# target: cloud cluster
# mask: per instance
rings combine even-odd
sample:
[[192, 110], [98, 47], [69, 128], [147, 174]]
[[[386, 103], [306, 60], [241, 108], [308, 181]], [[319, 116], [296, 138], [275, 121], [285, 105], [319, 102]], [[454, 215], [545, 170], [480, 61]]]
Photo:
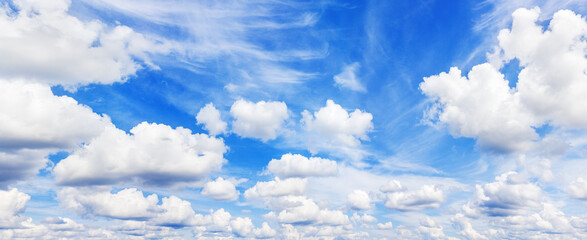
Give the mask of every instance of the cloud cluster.
[[205, 134], [192, 134], [190, 130], [180, 127], [174, 129], [166, 125], [143, 122], [130, 130], [131, 135], [113, 127], [109, 128], [82, 148], [61, 161], [55, 166], [54, 171], [56, 182], [63, 185], [86, 185], [107, 184], [124, 181], [139, 181], [145, 184], [154, 185], [165, 185], [180, 182], [189, 182], [201, 180], [207, 176], [210, 172], [219, 170], [226, 161], [222, 155], [228, 150], [222, 139], [211, 137]]
[[[512, 29], [503, 29], [498, 36], [499, 48], [490, 58], [492, 64], [486, 63], [473, 67], [466, 77], [461, 76], [461, 71], [454, 67], [447, 73], [426, 77], [420, 85], [422, 92], [434, 101], [434, 105], [426, 114], [430, 120], [447, 125], [452, 136], [477, 138], [480, 147], [499, 152], [511, 152], [528, 150], [539, 136], [534, 129], [546, 124], [572, 128], [587, 128], [587, 111], [584, 107], [587, 103], [587, 95], [583, 94], [587, 89], [587, 60], [585, 53], [587, 46], [587, 22], [579, 15], [567, 10], [556, 12], [546, 30], [536, 23], [540, 10], [536, 8], [531, 10], [519, 9], [514, 11]], [[511, 88], [509, 83], [499, 71], [504, 62], [508, 62], [514, 59], [518, 60], [521, 68], [515, 88]]]
[[3, 30], [0, 34], [0, 40], [3, 44], [0, 48], [0, 53], [3, 57], [0, 61], [0, 72], [2, 77], [9, 78], [21, 77], [52, 85], [62, 85], [69, 89], [74, 89], [79, 86], [91, 83], [101, 83], [105, 84], [124, 81], [127, 76], [132, 75], [142, 66], [134, 60], [138, 59], [146, 64], [154, 67], [149, 58], [149, 54], [164, 54], [170, 52], [171, 45], [152, 39], [134, 31], [130, 28], [125, 26], [118, 26], [111, 28], [96, 20], [90, 21], [83, 21], [68, 14], [70, 1], [64, 0], [58, 0], [51, 3], [37, 0], [15, 0], [11, 8], [5, 3], [0, 10], [0, 24]]

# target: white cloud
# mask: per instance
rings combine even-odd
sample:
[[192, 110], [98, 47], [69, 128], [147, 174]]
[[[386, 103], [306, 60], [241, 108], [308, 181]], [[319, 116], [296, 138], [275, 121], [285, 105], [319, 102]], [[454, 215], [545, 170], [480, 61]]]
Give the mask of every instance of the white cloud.
[[411, 191], [395, 192], [387, 193], [385, 196], [385, 200], [384, 205], [390, 209], [394, 209], [402, 211], [406, 211], [417, 210], [428, 208], [437, 208], [445, 201], [445, 197], [444, 193], [441, 188], [435, 185], [423, 185], [420, 190]]
[[0, 25], [3, 30], [0, 34], [0, 40], [3, 44], [0, 48], [0, 71], [3, 77], [13, 78], [21, 77], [54, 85], [61, 84], [67, 88], [74, 89], [79, 86], [91, 83], [101, 83], [105, 84], [124, 81], [126, 77], [135, 73], [142, 66], [134, 60], [140, 58], [145, 64], [155, 67], [149, 60], [149, 55], [153, 53], [169, 53], [170, 45], [161, 43], [135, 32], [131, 28], [124, 26], [118, 26], [111, 28], [96, 20], [86, 22], [78, 19], [68, 14], [70, 1], [64, 0], [58, 0], [48, 4], [43, 1], [16, 0], [13, 5], [19, 12], [14, 14], [7, 4], [3, 4], [0, 13]]
[[355, 156], [361, 152], [356, 148], [360, 145], [361, 140], [365, 141], [369, 140], [367, 133], [373, 129], [373, 124], [372, 122], [373, 116], [369, 113], [356, 109], [350, 114], [338, 104], [331, 100], [327, 100], [326, 106], [321, 108], [319, 111], [312, 114], [305, 109], [302, 113], [303, 117], [301, 121], [310, 135], [306, 137], [308, 140], [307, 145], [309, 150], [313, 153], [317, 153], [318, 151], [339, 152], [339, 154], [342, 149], [343, 155]]
[[379, 188], [380, 191], [384, 193], [392, 192], [396, 192], [405, 191], [406, 189], [407, 188], [403, 187], [399, 181], [394, 179], [395, 180], [391, 180], [387, 183]]
[[254, 199], [272, 197], [276, 197], [290, 195], [300, 195], [305, 194], [307, 185], [307, 179], [297, 178], [290, 178], [282, 180], [276, 177], [273, 181], [263, 182], [257, 182], [252, 188], [245, 190], [244, 196], [248, 199]]
[[279, 223], [294, 224], [304, 224], [327, 225], [346, 225], [350, 224], [349, 218], [340, 211], [336, 210], [321, 209], [313, 200], [303, 196], [287, 196], [286, 202], [288, 202], [289, 206], [287, 206], [277, 214], [271, 212], [265, 216], [268, 218], [275, 218]]
[[461, 230], [456, 233], [469, 239], [473, 240], [482, 239], [487, 239], [487, 237], [479, 233], [475, 230], [474, 230], [472, 225], [465, 216], [461, 214], [456, 214], [451, 220], [456, 229]]
[[92, 141], [57, 164], [54, 170], [57, 183], [65, 185], [87, 185], [102, 184], [132, 180], [138, 180], [146, 184], [155, 185], [163, 185], [181, 182], [196, 181], [206, 177], [210, 172], [219, 170], [226, 160], [222, 157], [227, 149], [222, 139], [211, 137], [205, 134], [192, 134], [190, 130], [180, 127], [174, 129], [164, 124], [151, 124], [144, 122], [130, 130], [131, 135], [113, 127], [109, 128]]
[[18, 228], [22, 227], [23, 222], [30, 221], [28, 218], [18, 215], [24, 212], [26, 204], [30, 199], [30, 196], [17, 190], [15, 187], [7, 191], [0, 190], [0, 229], [7, 228]]
[[354, 209], [363, 210], [371, 208], [371, 200], [367, 192], [360, 190], [355, 190], [353, 191], [347, 195], [347, 200], [352, 208]]
[[489, 64], [484, 64], [473, 67], [469, 73], [468, 78], [461, 76], [461, 71], [453, 67], [449, 72], [425, 78], [420, 87], [425, 94], [436, 102], [432, 109], [428, 112], [435, 120], [448, 125], [450, 132], [453, 136], [477, 138], [481, 147], [492, 150], [507, 152], [528, 149], [531, 141], [539, 138], [532, 127], [537, 125], [534, 118], [521, 104], [517, 96], [511, 92], [507, 82], [499, 71]]
[[377, 226], [378, 229], [392, 229], [393, 227], [393, 226], [392, 222], [388, 222], [384, 223], [378, 223]]
[[161, 211], [157, 205], [159, 201], [157, 194], [152, 194], [145, 197], [142, 192], [134, 188], [125, 189], [113, 194], [108, 191], [101, 191], [94, 189], [78, 189], [67, 187], [58, 192], [58, 197], [63, 207], [71, 210], [83, 215], [91, 214], [92, 215], [120, 219], [148, 219], [156, 216]]
[[360, 79], [356, 76], [360, 66], [361, 65], [357, 62], [356, 62], [349, 65], [345, 66], [342, 72], [334, 76], [334, 80], [336, 85], [341, 88], [347, 88], [353, 91], [362, 92], [366, 92], [366, 88], [361, 84]]
[[234, 201], [238, 199], [239, 193], [235, 188], [235, 184], [228, 180], [223, 179], [222, 177], [218, 177], [215, 181], [210, 181], [205, 184], [201, 194], [210, 197], [218, 201]]
[[[499, 44], [496, 53], [491, 56], [492, 65], [486, 63], [473, 67], [466, 79], [457, 68], [453, 68], [448, 72], [426, 78], [419, 86], [425, 94], [436, 102], [426, 114], [433, 121], [447, 124], [452, 135], [476, 138], [481, 147], [502, 152], [511, 152], [527, 150], [539, 136], [534, 129], [546, 124], [572, 128], [587, 128], [587, 95], [583, 94], [587, 89], [587, 59], [585, 55], [587, 48], [587, 21], [569, 10], [563, 10], [555, 13], [546, 30], [536, 23], [540, 12], [537, 7], [532, 10], [520, 9], [514, 11], [512, 28], [502, 30], [498, 36]], [[521, 70], [515, 88], [509, 88], [509, 83], [496, 68], [513, 59], [519, 60]]]
[[587, 201], [587, 182], [584, 178], [579, 177], [569, 185], [566, 189], [570, 196], [574, 198]]
[[53, 95], [50, 87], [41, 84], [27, 83], [21, 80], [8, 81], [0, 79], [0, 184], [33, 176], [41, 168], [45, 166], [47, 160], [45, 156], [60, 149], [67, 150], [75, 149], [79, 144], [90, 140], [101, 133], [105, 127], [111, 125], [110, 120], [107, 116], [100, 116], [92, 112], [90, 108], [79, 104], [72, 98], [65, 96], [58, 97]]
[[221, 120], [220, 116], [220, 112], [216, 109], [212, 103], [209, 103], [204, 106], [198, 113], [196, 117], [197, 123], [204, 125], [204, 129], [206, 129], [209, 133], [211, 135], [215, 136], [226, 132], [227, 123]]
[[313, 176], [317, 177], [324, 176], [335, 176], [338, 172], [337, 163], [331, 160], [315, 157], [310, 157], [309, 159], [301, 155], [289, 153], [282, 155], [281, 159], [272, 159], [267, 166], [268, 170], [276, 176], [281, 178], [300, 177], [309, 177]]
[[365, 224], [373, 223], [377, 222], [377, 219], [374, 217], [370, 215], [366, 214], [366, 213], [361, 216], [360, 216], [356, 213], [355, 212], [351, 218], [351, 219], [353, 222], [357, 222]]
[[249, 218], [238, 217], [233, 220], [230, 223], [232, 230], [236, 235], [241, 237], [245, 237], [249, 235], [253, 229], [253, 224], [250, 218]]
[[479, 217], [481, 214], [489, 216], [502, 216], [517, 215], [525, 213], [527, 209], [537, 208], [541, 206], [542, 190], [534, 184], [527, 182], [526, 178], [515, 172], [509, 172], [495, 177], [495, 182], [488, 183], [483, 185], [476, 185], [475, 198], [463, 207], [465, 214], [472, 217]]
[[420, 225], [418, 228], [418, 232], [426, 239], [442, 239], [446, 238], [444, 231], [442, 226], [437, 225], [435, 221], [429, 217], [424, 218], [420, 220]]
[[261, 228], [255, 228], [253, 232], [256, 238], [264, 239], [265, 238], [271, 238], [276, 236], [277, 235], [277, 231], [271, 228], [267, 222], [263, 222]]
[[242, 99], [235, 102], [231, 107], [230, 113], [235, 119], [232, 123], [232, 131], [242, 137], [258, 138], [265, 142], [276, 138], [283, 123], [289, 116], [286, 104], [282, 102], [270, 101], [268, 102], [262, 101], [255, 103]]

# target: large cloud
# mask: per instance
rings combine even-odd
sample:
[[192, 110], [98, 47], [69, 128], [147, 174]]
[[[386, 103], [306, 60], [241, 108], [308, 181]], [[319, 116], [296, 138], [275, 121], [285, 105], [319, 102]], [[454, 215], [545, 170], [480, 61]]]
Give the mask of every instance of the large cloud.
[[16, 9], [16, 13], [6, 4], [2, 4], [0, 11], [0, 40], [1, 44], [0, 49], [0, 75], [4, 77], [22, 77], [54, 85], [60, 84], [72, 88], [90, 83], [110, 83], [122, 81], [129, 75], [133, 74], [142, 67], [133, 59], [139, 59], [150, 65], [149, 53], [169, 53], [169, 45], [159, 43], [140, 34], [125, 26], [117, 26], [111, 29], [99, 21], [82, 21], [68, 14], [70, 1], [64, 0], [58, 0], [49, 2], [40, 0], [14, 0], [13, 5]]
[[14, 188], [8, 191], [0, 190], [0, 229], [7, 228], [18, 228], [22, 227], [23, 222], [27, 221], [27, 218], [19, 215], [25, 210], [26, 203], [30, 200], [30, 196], [17, 190]]
[[307, 158], [301, 155], [289, 153], [282, 155], [281, 159], [273, 159], [267, 164], [267, 169], [276, 176], [282, 178], [298, 177], [325, 176], [335, 176], [338, 172], [337, 163], [331, 160], [315, 157]]
[[57, 183], [65, 185], [83, 185], [106, 184], [129, 180], [138, 180], [146, 184], [155, 185], [165, 185], [180, 182], [187, 182], [200, 180], [213, 171], [219, 170], [225, 161], [223, 155], [227, 149], [222, 139], [218, 139], [204, 134], [192, 134], [190, 130], [180, 127], [173, 129], [167, 125], [157, 124], [151, 124], [143, 122], [130, 130], [130, 135], [121, 130], [112, 127], [107, 129], [99, 136], [79, 150], [57, 164], [54, 170]]
[[45, 156], [60, 149], [70, 150], [100, 134], [107, 126], [111, 126], [110, 119], [105, 116], [100, 116], [92, 112], [90, 108], [79, 104], [72, 98], [65, 96], [54, 96], [50, 88], [42, 84], [30, 83], [20, 80], [8, 81], [0, 79], [0, 173], [0, 183], [21, 179], [34, 175], [38, 169], [44, 166], [46, 161]]
[[[448, 125], [451, 135], [477, 138], [481, 147], [501, 152], [526, 151], [539, 136], [534, 129], [545, 124], [575, 128], [587, 128], [587, 97], [584, 93], [587, 89], [587, 59], [585, 55], [587, 44], [585, 37], [587, 33], [587, 23], [580, 16], [565, 10], [556, 13], [545, 32], [536, 22], [540, 11], [536, 8], [532, 10], [520, 9], [514, 12], [512, 30], [502, 30], [499, 35], [499, 50], [491, 59], [493, 65], [483, 64], [473, 67], [467, 77], [462, 77], [459, 69], [453, 68], [448, 72], [426, 78], [420, 85], [422, 92], [436, 102], [426, 115], [433, 120]], [[510, 88], [509, 83], [497, 69], [503, 63], [517, 58], [521, 68], [515, 88]]]
[[269, 102], [262, 101], [255, 103], [242, 99], [235, 102], [230, 109], [231, 114], [235, 119], [232, 123], [232, 131], [240, 136], [245, 137], [258, 138], [265, 142], [276, 138], [283, 123], [289, 116], [286, 104], [282, 102], [269, 101]]

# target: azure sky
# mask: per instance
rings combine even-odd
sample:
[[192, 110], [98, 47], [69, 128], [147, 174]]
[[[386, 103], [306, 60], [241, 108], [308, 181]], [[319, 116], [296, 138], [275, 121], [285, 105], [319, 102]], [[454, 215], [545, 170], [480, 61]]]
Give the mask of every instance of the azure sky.
[[228, 1], [0, 0], [0, 239], [583, 239], [587, 238], [587, 4], [584, 0], [470, 1]]

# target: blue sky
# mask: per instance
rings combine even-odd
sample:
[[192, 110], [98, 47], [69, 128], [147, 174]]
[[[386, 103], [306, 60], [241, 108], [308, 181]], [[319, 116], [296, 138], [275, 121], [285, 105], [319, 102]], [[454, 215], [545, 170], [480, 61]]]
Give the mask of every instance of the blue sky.
[[587, 180], [586, 170], [587, 130], [587, 27], [585, 1], [335, 1], [121, 1], [100, 0], [60, 1], [17, 0], [0, 2], [0, 206], [0, 239], [24, 238], [205, 239], [577, 239], [587, 238]]

